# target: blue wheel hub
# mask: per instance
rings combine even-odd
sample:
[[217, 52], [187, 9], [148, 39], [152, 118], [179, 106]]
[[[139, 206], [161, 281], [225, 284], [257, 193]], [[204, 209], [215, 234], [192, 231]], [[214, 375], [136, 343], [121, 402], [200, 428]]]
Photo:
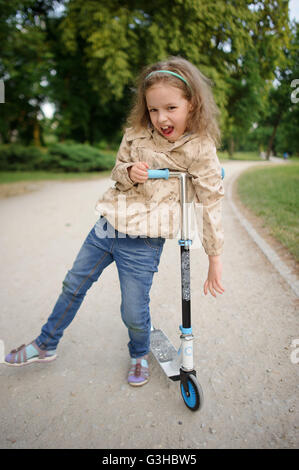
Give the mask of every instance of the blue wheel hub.
[[193, 408], [196, 406], [197, 400], [197, 395], [194, 387], [190, 380], [189, 379], [187, 383], [188, 385], [188, 394], [185, 392], [183, 384], [181, 384], [181, 391], [183, 398], [185, 402], [188, 407]]

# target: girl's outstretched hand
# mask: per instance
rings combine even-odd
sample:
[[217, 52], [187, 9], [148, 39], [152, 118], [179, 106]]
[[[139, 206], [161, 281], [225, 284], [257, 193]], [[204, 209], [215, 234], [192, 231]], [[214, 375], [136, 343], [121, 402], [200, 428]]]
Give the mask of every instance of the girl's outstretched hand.
[[204, 284], [204, 294], [207, 295], [208, 291], [215, 297], [216, 297], [216, 293], [217, 291], [220, 295], [224, 292], [224, 288], [221, 284], [222, 268], [222, 264], [220, 258], [220, 256], [209, 256], [209, 266], [208, 277]]
[[128, 170], [129, 176], [131, 180], [135, 183], [144, 183], [148, 178], [148, 174], [147, 170], [150, 166], [145, 162], [138, 162], [129, 167]]

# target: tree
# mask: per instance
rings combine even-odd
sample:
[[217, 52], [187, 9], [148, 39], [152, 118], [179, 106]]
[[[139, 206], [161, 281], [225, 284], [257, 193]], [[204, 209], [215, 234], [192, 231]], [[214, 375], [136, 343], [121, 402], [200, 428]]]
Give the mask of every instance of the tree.
[[225, 128], [227, 139], [227, 145], [230, 157], [234, 155], [236, 142], [239, 144], [243, 135], [247, 135], [252, 126], [252, 124], [258, 120], [260, 112], [263, 106], [262, 96], [265, 94], [265, 83], [260, 76], [259, 61], [257, 53], [254, 49], [250, 49], [239, 62], [238, 69], [227, 78], [227, 82], [230, 86], [228, 92], [228, 104], [227, 106], [229, 113]]
[[274, 78], [274, 70], [281, 66], [284, 59], [283, 47], [287, 47], [288, 37], [288, 2], [284, 0], [176, 0], [169, 2], [162, 0], [109, 0], [73, 0], [58, 2], [65, 5], [65, 12], [59, 18], [52, 14], [56, 2], [51, 0], [12, 0], [0, 28], [0, 38], [4, 36], [5, 51], [0, 60], [0, 78], [5, 77], [8, 101], [3, 107], [4, 113], [0, 121], [0, 132], [4, 141], [10, 141], [17, 129], [21, 140], [28, 142], [33, 139], [37, 143], [42, 142], [41, 109], [42, 103], [47, 99], [55, 103], [56, 111], [54, 118], [59, 139], [72, 139], [84, 142], [96, 143], [103, 137], [110, 140], [117, 139], [131, 102], [136, 76], [143, 66], [171, 55], [180, 55], [190, 60], [214, 82], [213, 92], [221, 113], [221, 125], [225, 144], [233, 151], [262, 113], [267, 105], [267, 94]]
[[[288, 2], [281, 0], [266, 0], [261, 1], [245, 2], [251, 14], [242, 20], [242, 24], [247, 34], [248, 42], [245, 50], [237, 50], [235, 54], [229, 54], [231, 59], [230, 66], [231, 72], [227, 79], [228, 88], [227, 93], [228, 99], [227, 108], [228, 116], [224, 128], [225, 141], [231, 157], [239, 141], [248, 133], [253, 124], [257, 122], [264, 113], [268, 102], [268, 94], [272, 83], [275, 77], [274, 72], [277, 67], [285, 63], [283, 48], [288, 46], [289, 38], [288, 13]], [[232, 53], [236, 44], [232, 42]]]
[[47, 45], [45, 30], [43, 20], [53, 8], [55, 2], [50, 0], [42, 0], [36, 1], [28, 0], [22, 1], [12, 0], [8, 3], [0, 0], [0, 8], [5, 2], [5, 7], [1, 8], [0, 37], [2, 49], [0, 61], [0, 78], [4, 80], [6, 102], [2, 105], [0, 123], [0, 135], [3, 142], [9, 142], [16, 138], [28, 145], [33, 140], [36, 145], [40, 145], [42, 140], [40, 129], [41, 105], [46, 100], [47, 95], [43, 86], [43, 81], [47, 74], [52, 54]]
[[[95, 0], [70, 0], [67, 6], [67, 13], [61, 24], [62, 40], [67, 52], [75, 61], [78, 56], [78, 61], [86, 72], [86, 79], [98, 98], [91, 101], [96, 104], [96, 110], [114, 107], [119, 110], [119, 123], [124, 120], [127, 105], [130, 100], [135, 77], [143, 66], [171, 55], [180, 55], [188, 59], [200, 68], [214, 83], [214, 95], [221, 112], [221, 126], [224, 132], [224, 141], [233, 153], [234, 141], [241, 135], [245, 135], [263, 110], [270, 84], [274, 77], [273, 70], [283, 60], [282, 47], [288, 42], [288, 9], [286, 0], [243, 0], [237, 3], [233, 0], [218, 0], [214, 1], [198, 0], [175, 0], [168, 2], [161, 0], [143, 1], [145, 0], [125, 1], [113, 0], [106, 2]], [[106, 125], [109, 121], [109, 116], [107, 112]]]
[[[272, 128], [267, 144], [267, 150], [266, 155], [268, 159], [275, 146], [278, 146], [279, 150], [283, 151], [283, 149], [289, 152], [298, 152], [299, 148], [296, 135], [299, 127], [299, 109], [298, 100], [292, 100], [291, 95], [294, 90], [291, 86], [293, 81], [299, 77], [299, 60], [298, 56], [299, 38], [299, 24], [295, 22], [291, 32], [289, 46], [283, 49], [284, 58], [282, 67], [277, 67], [275, 71], [276, 84], [272, 86], [269, 92], [268, 97], [267, 107], [263, 116], [258, 125]], [[279, 128], [281, 128], [279, 136]]]

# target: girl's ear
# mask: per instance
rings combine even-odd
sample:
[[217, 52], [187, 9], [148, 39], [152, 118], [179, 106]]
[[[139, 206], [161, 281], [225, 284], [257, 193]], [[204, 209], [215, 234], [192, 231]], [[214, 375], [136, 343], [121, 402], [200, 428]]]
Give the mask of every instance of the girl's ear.
[[189, 101], [188, 105], [189, 113], [193, 112], [194, 108], [194, 105], [192, 101]]
[[195, 107], [194, 100], [192, 97], [191, 100], [189, 102], [189, 112], [190, 112], [194, 111]]

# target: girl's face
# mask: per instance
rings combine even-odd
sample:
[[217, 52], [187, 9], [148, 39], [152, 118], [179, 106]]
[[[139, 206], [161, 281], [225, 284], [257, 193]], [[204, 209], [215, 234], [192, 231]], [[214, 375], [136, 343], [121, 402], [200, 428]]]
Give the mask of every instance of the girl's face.
[[184, 96], [182, 90], [173, 86], [160, 82], [150, 87], [146, 92], [146, 101], [148, 110], [152, 124], [156, 130], [170, 142], [174, 142], [180, 138], [185, 132], [190, 111], [192, 110], [192, 105]]

